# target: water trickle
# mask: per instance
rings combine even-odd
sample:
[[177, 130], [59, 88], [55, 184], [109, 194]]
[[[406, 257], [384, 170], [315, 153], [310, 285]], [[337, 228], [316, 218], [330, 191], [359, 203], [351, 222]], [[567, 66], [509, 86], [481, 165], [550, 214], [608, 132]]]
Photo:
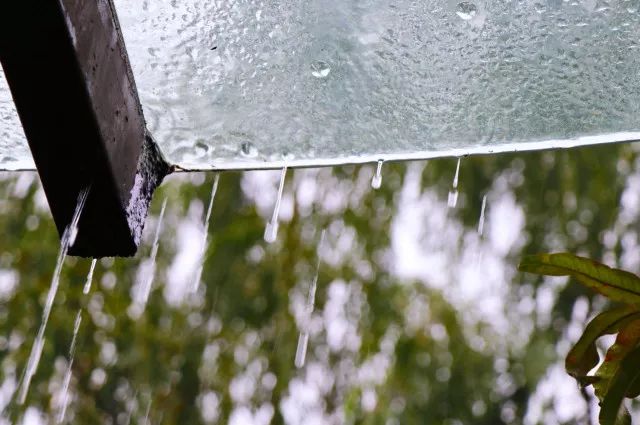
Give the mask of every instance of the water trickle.
[[196, 292], [199, 286], [201, 278], [205, 256], [208, 244], [207, 244], [209, 224], [211, 215], [215, 197], [217, 192], [219, 181], [219, 173], [215, 173], [210, 199], [206, 215], [204, 222], [201, 246], [201, 250], [199, 256], [199, 262], [198, 267], [195, 274], [195, 278], [193, 283], [192, 292]]
[[126, 421], [125, 420], [124, 425], [128, 425], [131, 423], [131, 419], [135, 409], [136, 411], [138, 407], [137, 402], [138, 391], [136, 390], [133, 395], [133, 396], [128, 402]]
[[280, 206], [283, 194], [284, 185], [287, 171], [287, 167], [284, 167], [281, 172], [281, 174], [278, 192], [274, 209], [271, 219], [267, 224], [265, 228], [264, 239], [266, 242], [271, 243], [275, 242], [277, 236], [278, 226], [278, 219]]
[[70, 224], [66, 228], [62, 235], [60, 248], [50, 287], [43, 311], [41, 324], [33, 344], [32, 349], [23, 376], [18, 396], [18, 400], [19, 404], [24, 404], [29, 388], [32, 379], [37, 369], [41, 357], [44, 344], [44, 334], [49, 317], [58, 288], [62, 268], [68, 249], [72, 244], [77, 233], [78, 223], [90, 189], [90, 186], [79, 192], [76, 208]]
[[82, 318], [82, 311], [80, 308], [77, 313], [74, 325], [74, 330], [72, 339], [71, 344], [69, 350], [69, 357], [67, 369], [64, 378], [62, 392], [62, 401], [61, 410], [56, 423], [63, 423], [66, 411], [68, 404], [68, 391], [70, 383], [72, 372], [72, 367], [74, 360], [76, 345], [76, 341], [80, 325]]
[[483, 234], [485, 217], [485, 213], [486, 203], [487, 196], [485, 194], [483, 197], [480, 217], [478, 225], [478, 233], [481, 237]]
[[314, 278], [309, 289], [308, 297], [302, 325], [302, 329], [299, 335], [295, 359], [294, 363], [297, 368], [303, 367], [305, 363], [309, 336], [309, 323], [311, 319], [311, 315], [314, 309], [317, 284], [319, 274], [319, 270], [321, 262], [320, 251], [324, 244], [325, 234], [325, 230], [323, 230], [321, 234], [320, 241], [318, 247], [317, 260]]
[[152, 400], [150, 394], [149, 396], [149, 400], [147, 406], [145, 415], [144, 422], [145, 425], [149, 425], [150, 424], [149, 420], [149, 416], [151, 408]]
[[323, 61], [314, 61], [311, 65], [312, 75], [317, 78], [324, 78], [328, 76], [331, 70], [330, 66], [325, 62]]
[[474, 3], [465, 1], [458, 3], [456, 9], [456, 13], [461, 19], [466, 20], [470, 20], [475, 17], [478, 11], [477, 7]]
[[148, 275], [144, 281], [144, 285], [142, 289], [142, 296], [141, 305], [146, 306], [150, 293], [155, 273], [156, 267], [156, 258], [158, 250], [159, 240], [159, 236], [161, 231], [163, 218], [164, 216], [167, 201], [166, 197], [163, 202], [155, 231], [154, 240], [150, 257], [151, 266]]
[[377, 164], [377, 168], [371, 182], [371, 185], [373, 189], [378, 189], [381, 187], [382, 179], [381, 173], [383, 162], [383, 160], [378, 160]]
[[461, 160], [462, 159], [458, 158], [456, 169], [452, 185], [452, 190], [450, 190], [448, 197], [448, 206], [451, 208], [455, 208], [457, 204], [458, 196], [458, 191], [457, 189], [458, 185], [459, 173]]
[[93, 276], [95, 268], [97, 261], [97, 259], [93, 259], [88, 274], [83, 290], [83, 294], [88, 294], [90, 290], [93, 278]]

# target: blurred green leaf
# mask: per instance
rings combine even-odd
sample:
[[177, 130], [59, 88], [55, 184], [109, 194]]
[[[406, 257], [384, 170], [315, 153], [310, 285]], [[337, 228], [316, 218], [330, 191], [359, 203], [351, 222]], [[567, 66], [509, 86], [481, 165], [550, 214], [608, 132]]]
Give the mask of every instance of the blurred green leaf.
[[612, 268], [587, 258], [581, 257], [568, 253], [556, 253], [554, 254], [541, 254], [524, 257], [519, 266], [520, 271], [552, 276], [572, 276], [584, 285], [598, 292], [614, 301], [636, 305], [640, 304], [640, 278], [634, 274], [626, 271]]
[[[618, 334], [615, 343], [608, 349], [603, 363], [596, 372], [596, 376], [601, 378], [594, 386], [597, 396], [602, 400], [606, 398], [610, 392], [613, 384], [619, 373], [622, 363], [636, 346], [640, 340], [640, 320], [635, 320], [626, 325]], [[626, 387], [623, 396], [627, 389]], [[632, 380], [629, 385], [633, 382]]]
[[[600, 415], [599, 417], [601, 425], [631, 424], [631, 419], [626, 409], [622, 404], [626, 394], [635, 382], [640, 376], [640, 347], [635, 347], [632, 351], [627, 352], [615, 374], [612, 378], [605, 396], [602, 401]], [[635, 325], [635, 331], [637, 332], [640, 326]]]
[[[623, 403], [624, 397], [636, 397], [640, 392], [640, 348], [638, 344], [640, 340], [640, 311], [637, 304], [640, 299], [640, 278], [633, 274], [622, 270], [614, 269], [592, 260], [567, 253], [529, 255], [520, 262], [519, 270], [538, 274], [556, 276], [573, 276], [581, 283], [595, 290], [613, 300], [628, 304], [601, 313], [591, 320], [580, 339], [570, 351], [565, 360], [566, 371], [584, 385], [593, 385], [596, 395], [601, 401], [600, 425], [631, 425], [631, 418]], [[598, 364], [599, 357], [595, 343], [598, 338], [604, 335], [618, 333], [615, 343], [608, 349], [604, 361], [593, 377], [586, 374]]]
[[621, 325], [624, 325], [630, 317], [640, 317], [640, 313], [635, 308], [628, 306], [621, 306], [601, 313], [591, 320], [581, 337], [568, 354], [566, 358], [565, 365], [567, 372], [575, 378], [580, 380], [586, 376], [588, 372], [596, 366], [599, 361], [599, 357], [595, 343], [597, 339], [604, 335], [617, 333]]

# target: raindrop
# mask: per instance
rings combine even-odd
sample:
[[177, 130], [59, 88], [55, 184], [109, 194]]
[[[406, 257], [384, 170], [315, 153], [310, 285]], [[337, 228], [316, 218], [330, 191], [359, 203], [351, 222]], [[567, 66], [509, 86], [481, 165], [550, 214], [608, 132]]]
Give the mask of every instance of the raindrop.
[[82, 317], [82, 311], [83, 310], [79, 309], [76, 316], [74, 327], [73, 335], [71, 343], [69, 350], [69, 359], [68, 364], [63, 383], [62, 394], [62, 404], [60, 413], [56, 423], [63, 423], [66, 411], [68, 404], [68, 391], [70, 383], [72, 372], [72, 367], [74, 360], [76, 345], [76, 341]]
[[83, 289], [83, 294], [88, 294], [90, 290], [92, 282], [94, 272], [97, 261], [98, 260], [94, 258], [92, 261], [88, 275]]
[[142, 289], [142, 298], [141, 303], [144, 307], [148, 300], [150, 293], [155, 273], [156, 267], [156, 258], [158, 250], [159, 240], [159, 236], [161, 231], [163, 218], [164, 216], [167, 201], [166, 197], [163, 202], [155, 231], [154, 240], [150, 257], [151, 266]]
[[78, 223], [88, 195], [90, 186], [80, 191], [75, 211], [70, 224], [66, 228], [62, 235], [60, 248], [50, 287], [45, 304], [42, 316], [42, 321], [33, 345], [22, 380], [22, 384], [18, 396], [18, 400], [19, 404], [24, 404], [29, 388], [32, 379], [37, 369], [41, 357], [44, 344], [44, 334], [59, 284], [60, 276], [62, 268], [71, 240], [71, 235], [75, 235], [77, 232]]
[[206, 155], [207, 154], [209, 150], [209, 146], [203, 142], [201, 141], [197, 141], [194, 146], [196, 154], [198, 157], [202, 157]]
[[317, 78], [324, 78], [328, 76], [331, 70], [330, 66], [325, 62], [323, 61], [314, 61], [311, 65], [312, 75]]
[[325, 234], [325, 230], [323, 230], [321, 234], [320, 241], [318, 245], [316, 268], [314, 277], [309, 290], [306, 308], [304, 314], [302, 326], [302, 331], [300, 332], [298, 342], [294, 364], [298, 368], [303, 367], [305, 363], [309, 336], [309, 323], [311, 319], [311, 315], [314, 309], [315, 301], [315, 297], [321, 261], [320, 252], [324, 244]]
[[278, 192], [275, 204], [273, 214], [271, 220], [267, 224], [265, 230], [264, 236], [264, 240], [269, 243], [272, 243], [276, 240], [278, 228], [278, 219], [280, 206], [283, 193], [284, 186], [287, 170], [287, 166], [282, 169], [280, 180]]
[[196, 271], [195, 278], [193, 283], [192, 292], [196, 292], [199, 286], [202, 273], [205, 256], [208, 244], [207, 241], [209, 225], [211, 215], [214, 201], [217, 192], [219, 181], [219, 173], [215, 173], [210, 199], [204, 223], [203, 230], [201, 246], [201, 250], [199, 256], [199, 261], [198, 268]]
[[452, 189], [449, 193], [448, 198], [448, 207], [455, 208], [457, 204], [458, 197], [458, 193], [457, 186], [458, 186], [459, 174], [461, 160], [462, 159], [458, 158], [456, 169], [452, 185]]
[[258, 156], [258, 152], [257, 148], [250, 142], [246, 141], [241, 144], [241, 152], [242, 156], [249, 158], [254, 158]]
[[376, 171], [372, 179], [371, 184], [372, 188], [374, 189], [378, 189], [381, 187], [382, 179], [381, 173], [383, 162], [383, 160], [378, 160], [377, 167]]
[[466, 20], [470, 20], [476, 16], [478, 9], [475, 4], [471, 2], [464, 1], [457, 4], [456, 13], [461, 19]]
[[485, 218], [485, 212], [487, 195], [484, 195], [482, 201], [481, 212], [478, 225], [478, 233], [481, 237], [483, 234]]

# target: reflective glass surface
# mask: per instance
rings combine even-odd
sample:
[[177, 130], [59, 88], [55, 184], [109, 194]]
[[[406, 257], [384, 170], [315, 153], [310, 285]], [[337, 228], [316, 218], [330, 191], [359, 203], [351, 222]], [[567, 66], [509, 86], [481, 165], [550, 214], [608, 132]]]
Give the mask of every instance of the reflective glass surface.
[[33, 162], [22, 127], [1, 66], [0, 67], [0, 169], [10, 170], [21, 169], [31, 169], [35, 168]]
[[385, 159], [559, 146], [639, 138], [640, 87], [638, 83], [640, 24], [637, 1], [444, 1], [335, 0], [291, 1], [209, 1], [115, 0], [148, 123], [169, 160], [193, 168], [263, 167], [284, 161], [291, 164], [357, 162]]
[[[316, 0], [301, 3], [290, 0], [272, 1], [209, 1], [115, 0], [149, 128], [170, 161], [192, 169], [262, 168], [303, 165], [321, 165], [442, 156], [559, 147], [640, 139], [640, 87], [638, 83], [640, 18], [636, 1], [576, 1], [408, 1], [368, 0], [364, 1]], [[32, 163], [7, 91], [0, 78], [0, 168], [22, 168]]]

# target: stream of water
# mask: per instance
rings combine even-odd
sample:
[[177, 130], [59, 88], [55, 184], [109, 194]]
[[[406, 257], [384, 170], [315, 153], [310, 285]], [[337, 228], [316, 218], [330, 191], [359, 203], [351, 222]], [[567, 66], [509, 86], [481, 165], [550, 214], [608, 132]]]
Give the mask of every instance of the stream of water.
[[71, 222], [64, 231], [61, 239], [60, 248], [50, 287], [44, 307], [41, 324], [34, 342], [22, 380], [18, 396], [18, 402], [24, 405], [28, 392], [31, 381], [38, 367], [44, 344], [44, 335], [49, 317], [59, 285], [60, 275], [69, 247], [73, 245], [77, 232], [79, 220], [91, 187], [87, 187], [79, 193], [76, 207]]

